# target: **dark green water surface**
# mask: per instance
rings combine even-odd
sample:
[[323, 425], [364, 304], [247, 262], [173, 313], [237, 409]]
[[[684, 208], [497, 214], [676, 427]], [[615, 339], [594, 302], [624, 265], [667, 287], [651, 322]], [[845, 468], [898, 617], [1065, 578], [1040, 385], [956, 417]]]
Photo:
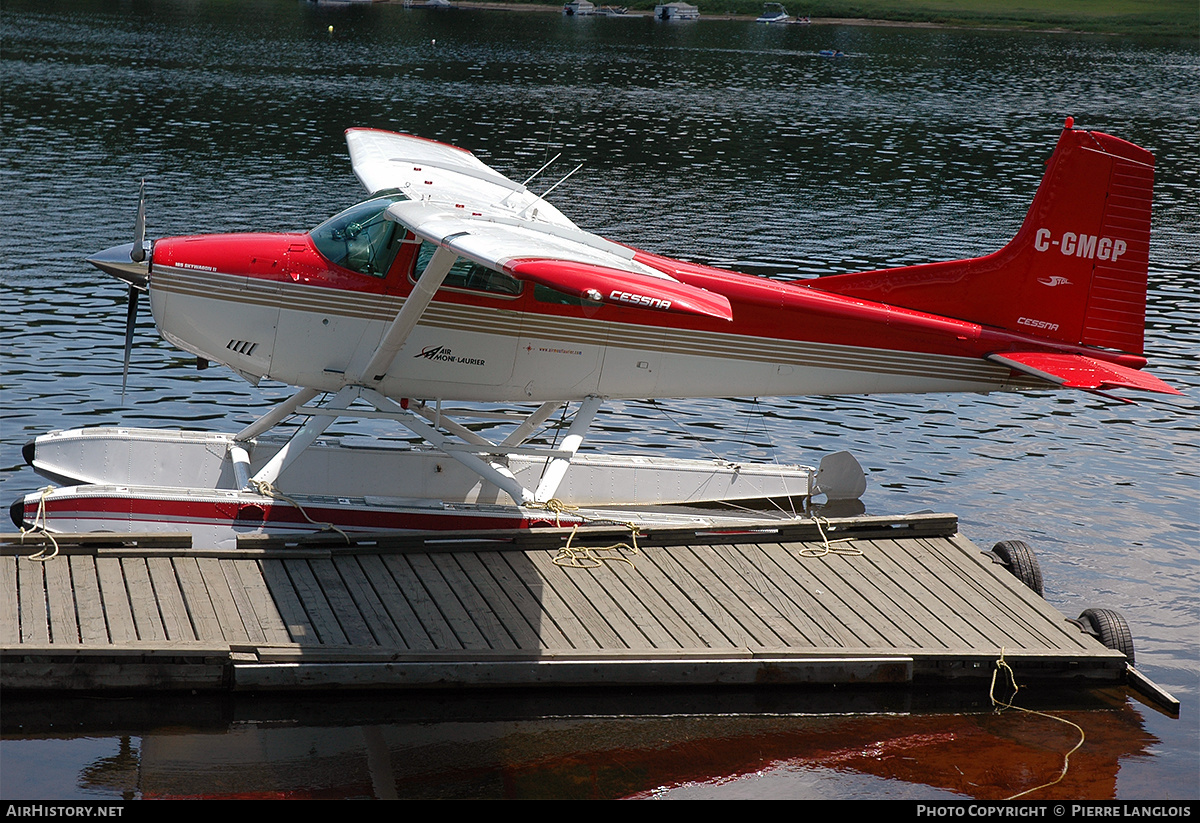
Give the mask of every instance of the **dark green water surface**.
[[[403, 131], [461, 145], [519, 181], [561, 151], [560, 172], [586, 164], [550, 198], [583, 228], [650, 251], [775, 277], [803, 277], [983, 254], [1000, 247], [1019, 226], [1064, 119], [1142, 144], [1157, 155], [1147, 343], [1152, 370], [1186, 395], [1130, 406], [1092, 395], [1042, 392], [1008, 396], [767, 399], [616, 404], [601, 415], [593, 445], [814, 464], [825, 452], [850, 449], [868, 470], [867, 512], [953, 511], [976, 544], [1022, 538], [1037, 548], [1050, 601], [1071, 618], [1092, 605], [1119, 609], [1134, 630], [1139, 668], [1183, 702], [1183, 717], [1171, 720], [1124, 697], [1064, 713], [1087, 732], [1064, 783], [1032, 798], [1200, 798], [1200, 571], [1197, 406], [1200, 395], [1196, 292], [1200, 266], [1200, 52], [1195, 45], [1099, 36], [828, 26], [766, 28], [749, 22], [580, 19], [538, 12], [427, 12], [390, 4], [348, 9], [305, 2], [4, 0], [0, 160], [4, 313], [0, 498], [4, 504], [45, 484], [20, 459], [23, 443], [44, 431], [100, 423], [237, 430], [288, 388], [249, 385], [219, 367], [196, 373], [189, 358], [159, 339], [143, 315], [125, 403], [120, 396], [124, 292], [81, 261], [89, 253], [131, 239], [138, 180], [146, 179], [150, 235], [307, 228], [360, 198], [341, 132], [352, 125]], [[1056, 777], [1075, 733], [1039, 716], [989, 713], [987, 695], [808, 697], [768, 694], [649, 698], [624, 694], [314, 701], [3, 702], [0, 797], [48, 799], [176, 796], [1002, 798]]]

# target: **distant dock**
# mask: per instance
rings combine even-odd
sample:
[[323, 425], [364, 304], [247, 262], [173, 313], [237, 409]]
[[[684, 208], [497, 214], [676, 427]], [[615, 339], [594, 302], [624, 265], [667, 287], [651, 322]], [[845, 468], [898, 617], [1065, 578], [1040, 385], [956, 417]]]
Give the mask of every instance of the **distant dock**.
[[40, 537], [0, 537], [0, 684], [4, 689], [270, 691], [390, 688], [811, 685], [945, 683], [990, 678], [1001, 659], [1022, 679], [1078, 681], [1094, 686], [1141, 682], [1121, 651], [1108, 648], [1020, 582], [1004, 565], [959, 534], [954, 515], [932, 514], [893, 518], [861, 517], [718, 532], [669, 529], [634, 536], [624, 528], [544, 529], [517, 532], [393, 534], [347, 544], [338, 534], [295, 542], [247, 538], [234, 551], [192, 547], [188, 536], [58, 535], [57, 557], [39, 561], [27, 556], [52, 546]]

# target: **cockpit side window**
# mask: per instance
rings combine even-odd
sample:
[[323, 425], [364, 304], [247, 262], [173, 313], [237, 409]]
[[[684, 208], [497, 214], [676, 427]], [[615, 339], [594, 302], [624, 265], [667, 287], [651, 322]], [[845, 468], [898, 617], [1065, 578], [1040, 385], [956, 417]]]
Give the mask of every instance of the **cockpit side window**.
[[398, 193], [377, 197], [354, 206], [325, 221], [309, 233], [321, 255], [336, 265], [364, 274], [382, 278], [386, 275], [400, 248], [405, 232], [398, 224], [386, 218], [386, 210], [393, 203], [407, 198]]
[[[461, 257], [457, 259], [443, 282], [443, 287], [482, 291], [498, 295], [511, 296], [519, 295], [522, 290], [522, 282], [508, 275], [488, 268]], [[425, 241], [421, 246], [416, 258], [413, 274], [414, 279], [419, 278], [437, 248], [435, 244]]]

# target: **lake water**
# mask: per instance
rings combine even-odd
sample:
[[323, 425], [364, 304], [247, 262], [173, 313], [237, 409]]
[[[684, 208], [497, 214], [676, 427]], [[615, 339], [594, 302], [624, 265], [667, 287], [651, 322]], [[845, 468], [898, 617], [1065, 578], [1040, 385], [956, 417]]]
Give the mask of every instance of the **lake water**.
[[[1119, 609], [1134, 630], [1138, 668], [1182, 701], [1182, 718], [1170, 719], [1118, 693], [1058, 714], [1082, 726], [1086, 738], [1063, 782], [1032, 797], [1197, 799], [1200, 795], [1200, 579], [1197, 437], [1200, 244], [1200, 53], [1195, 44], [1116, 37], [845, 26], [770, 27], [729, 20], [667, 25], [647, 19], [582, 19], [538, 12], [426, 12], [393, 5], [346, 9], [303, 2], [5, 0], [1, 156], [4, 314], [0, 498], [6, 503], [44, 484], [20, 459], [20, 445], [46, 430], [104, 423], [235, 430], [288, 391], [282, 386], [251, 387], [219, 367], [197, 373], [190, 358], [158, 339], [144, 313], [124, 403], [120, 392], [125, 293], [81, 261], [86, 254], [131, 239], [138, 180], [146, 179], [150, 234], [306, 228], [361, 197], [341, 137], [347, 126], [381, 127], [460, 144], [519, 181], [561, 151], [560, 173], [585, 163], [551, 198], [584, 228], [651, 251], [774, 277], [803, 277], [982, 254], [1000, 247], [1018, 227], [1065, 118], [1146, 145], [1157, 157], [1147, 343], [1153, 372], [1186, 393], [1133, 406], [1086, 394], [778, 399], [619, 404], [605, 412], [594, 445], [665, 447], [674, 453], [810, 463], [840, 448], [854, 452], [868, 471], [867, 512], [953, 511], [974, 543], [1022, 538], [1037, 549], [1050, 602], [1071, 618], [1093, 605]], [[987, 695], [546, 695], [296, 700], [4, 701], [0, 793], [5, 799], [204, 796], [1002, 798], [1055, 778], [1078, 733], [1043, 716], [989, 712]]]

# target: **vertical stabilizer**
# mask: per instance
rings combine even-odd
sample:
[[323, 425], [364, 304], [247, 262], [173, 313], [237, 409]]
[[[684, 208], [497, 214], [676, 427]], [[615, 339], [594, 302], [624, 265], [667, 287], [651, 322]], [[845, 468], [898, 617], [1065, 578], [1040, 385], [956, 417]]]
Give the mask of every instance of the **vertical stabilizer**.
[[1014, 238], [999, 252], [980, 258], [821, 278], [805, 284], [812, 288], [956, 318], [1066, 344], [1142, 354], [1150, 231], [1154, 157], [1145, 149], [1106, 134], [1075, 129], [1068, 119], [1024, 222]]

